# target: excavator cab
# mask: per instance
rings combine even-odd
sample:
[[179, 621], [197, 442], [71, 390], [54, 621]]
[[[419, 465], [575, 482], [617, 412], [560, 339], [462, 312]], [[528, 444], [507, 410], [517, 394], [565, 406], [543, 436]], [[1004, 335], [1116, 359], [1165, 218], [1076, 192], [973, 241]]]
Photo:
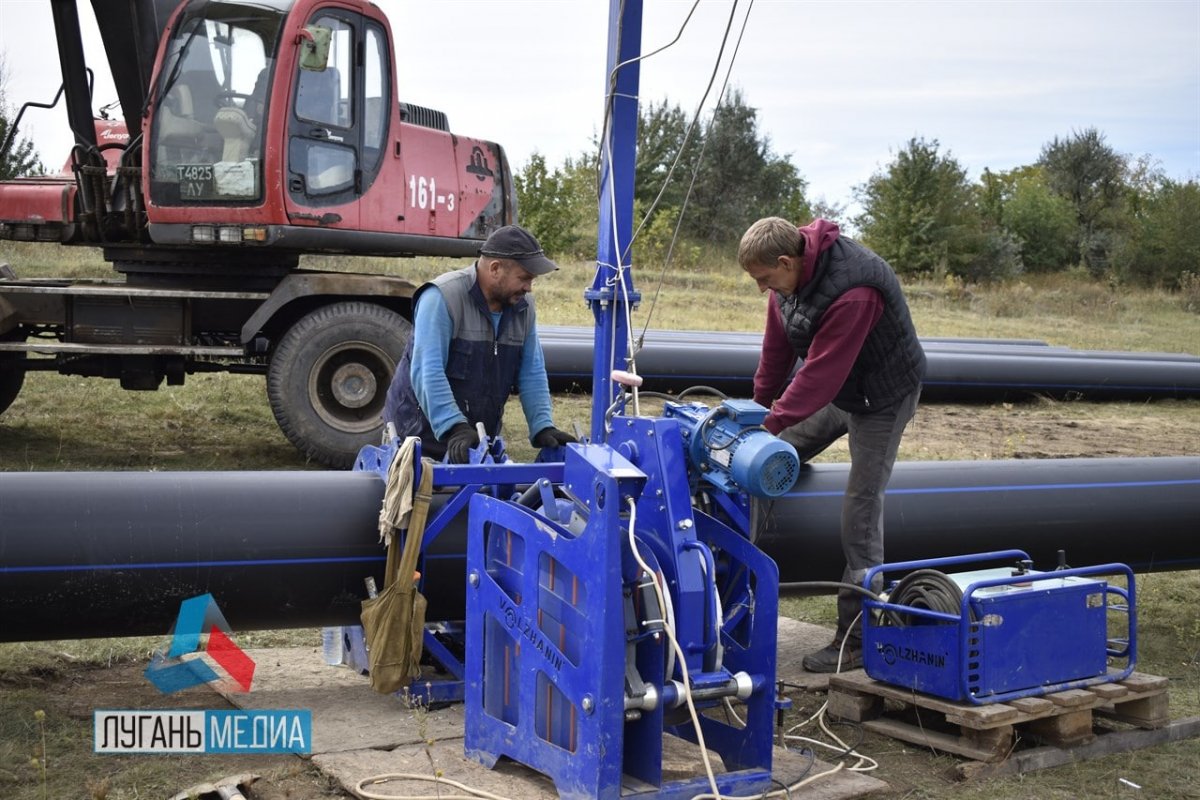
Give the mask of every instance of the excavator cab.
[[444, 113], [398, 101], [395, 82], [396, 51], [386, 18], [377, 6], [364, 0], [186, 0], [165, 30], [148, 101], [148, 137], [142, 153], [149, 238], [156, 244], [188, 247], [217, 245], [275, 252], [261, 260], [277, 265], [304, 252], [472, 256], [490, 231], [515, 219], [515, 194], [503, 150], [496, 144], [450, 133]]
[[167, 43], [152, 104], [155, 108], [148, 152], [150, 202], [166, 206], [212, 203], [262, 203], [262, 156], [268, 107], [265, 102], [285, 14], [268, 6], [211, 3], [181, 17]]

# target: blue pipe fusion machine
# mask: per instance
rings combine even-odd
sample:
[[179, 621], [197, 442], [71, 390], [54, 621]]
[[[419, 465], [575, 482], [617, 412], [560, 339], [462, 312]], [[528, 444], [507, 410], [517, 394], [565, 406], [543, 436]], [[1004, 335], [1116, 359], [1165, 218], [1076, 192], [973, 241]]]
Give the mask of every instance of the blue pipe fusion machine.
[[[709, 792], [749, 796], [770, 790], [774, 713], [787, 703], [775, 695], [779, 579], [776, 564], [751, 543], [750, 495], [778, 498], [791, 488], [800, 471], [796, 452], [760, 427], [767, 410], [749, 401], [728, 401], [715, 408], [669, 402], [657, 418], [625, 414], [628, 397], [613, 383], [636, 362], [625, 355], [632, 338], [628, 310], [639, 302], [629, 270], [640, 69], [641, 0], [610, 2], [605, 126], [601, 156], [597, 267], [593, 285], [583, 293], [594, 315], [591, 442], [567, 446], [560, 459], [532, 465], [508, 464], [500, 439], [480, 441], [468, 466], [434, 466], [434, 485], [459, 488], [427, 526], [421, 546], [427, 558], [449, 520], [468, 507], [466, 617], [462, 627], [441, 623], [426, 629], [425, 647], [453, 676], [445, 690], [426, 684], [411, 689], [433, 700], [461, 696], [466, 702], [465, 748], [468, 754], [490, 767], [503, 755], [545, 773], [565, 798], [690, 797]], [[724, 769], [699, 778], [665, 780], [662, 755], [667, 734], [697, 743], [707, 764], [707, 750], [719, 754]], [[941, 617], [936, 625], [870, 629], [882, 658], [888, 634], [926, 627], [968, 630], [966, 642], [942, 631], [940, 645], [958, 652], [970, 672], [977, 629]], [[1032, 610], [982, 608], [984, 587], [967, 589], [962, 614], [978, 606], [984, 628], [993, 614], [1032, 615]], [[361, 468], [384, 470], [395, 442], [381, 450], [366, 448], [360, 459]], [[744, 723], [705, 710], [736, 701], [743, 705]], [[1062, 585], [1086, 605], [1107, 590]], [[1000, 650], [1024, 646], [1020, 641], [1002, 640]]]
[[[631, 782], [657, 797], [690, 797], [709, 790], [708, 777], [665, 782], [661, 766], [665, 734], [699, 742], [720, 756], [725, 769], [714, 779], [721, 793], [758, 793], [770, 786], [775, 691], [778, 573], [775, 563], [747, 540], [748, 493], [774, 497], [790, 488], [800, 467], [794, 450], [759, 427], [766, 410], [749, 401], [727, 401], [715, 409], [693, 404], [673, 404], [662, 418], [610, 416], [606, 444], [571, 445], [562, 449], [563, 463], [508, 464], [501, 439], [485, 440], [472, 452], [472, 466], [434, 466], [434, 485], [461, 487], [429, 522], [424, 542], [428, 550], [448, 520], [468, 504], [467, 609], [464, 627], [433, 625], [425, 637], [427, 649], [453, 677], [440, 688], [424, 680], [410, 692], [429, 700], [455, 699], [459, 690], [466, 704], [466, 752], [489, 767], [504, 755], [549, 775], [563, 797], [618, 797]], [[365, 448], [358, 468], [385, 470], [399, 445], [396, 441], [382, 448]], [[702, 714], [727, 700], [740, 702], [744, 725]], [[711, 497], [709, 514], [692, 501], [697, 494]], [[365, 663], [359, 642], [352, 642], [352, 662]]]

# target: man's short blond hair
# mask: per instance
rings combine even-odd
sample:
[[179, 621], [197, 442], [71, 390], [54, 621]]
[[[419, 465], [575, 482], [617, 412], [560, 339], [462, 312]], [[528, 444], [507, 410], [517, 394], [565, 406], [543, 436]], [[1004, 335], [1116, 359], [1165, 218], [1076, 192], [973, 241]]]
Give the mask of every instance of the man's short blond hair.
[[744, 269], [757, 265], [773, 265], [780, 256], [802, 256], [803, 240], [795, 224], [779, 217], [768, 217], [760, 219], [751, 225], [741, 239], [738, 252], [739, 265]]

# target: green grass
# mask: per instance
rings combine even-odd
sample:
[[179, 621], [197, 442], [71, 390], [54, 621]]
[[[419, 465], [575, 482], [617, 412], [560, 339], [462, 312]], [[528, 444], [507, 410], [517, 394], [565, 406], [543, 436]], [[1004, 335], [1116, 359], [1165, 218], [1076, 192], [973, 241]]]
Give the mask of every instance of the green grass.
[[[1030, 275], [1019, 281], [984, 287], [965, 285], [959, 280], [906, 279], [906, 291], [920, 335], [1044, 339], [1055, 345], [1077, 348], [1190, 353], [1200, 352], [1200, 306], [1190, 293], [1130, 287], [1086, 278], [1073, 272], [1050, 275]], [[659, 265], [635, 266], [635, 286], [642, 296], [641, 306], [632, 313], [635, 329], [656, 328], [731, 331], [761, 331], [766, 300], [733, 262], [663, 274]], [[92, 249], [0, 241], [0, 262], [9, 262], [21, 277], [111, 278], [115, 275]], [[592, 262], [562, 262], [560, 271], [537, 280], [534, 290], [542, 323], [591, 326], [594, 318], [583, 300], [583, 289], [591, 285], [596, 270]], [[402, 276], [417, 283], [468, 263], [462, 260], [400, 258], [304, 257], [302, 267]]]

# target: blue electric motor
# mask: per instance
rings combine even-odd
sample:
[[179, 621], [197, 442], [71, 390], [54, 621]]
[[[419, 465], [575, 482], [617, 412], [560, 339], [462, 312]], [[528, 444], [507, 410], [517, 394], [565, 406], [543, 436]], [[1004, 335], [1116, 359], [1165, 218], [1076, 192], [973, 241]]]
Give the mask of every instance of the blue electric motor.
[[768, 410], [752, 400], [737, 400], [727, 399], [714, 409], [698, 404], [681, 404], [669, 402], [664, 405], [664, 417], [679, 419], [690, 463], [700, 476], [722, 490], [731, 493], [742, 491], [758, 497], [777, 497], [791, 489], [798, 475], [799, 460], [793, 447], [777, 438], [761, 427]]

